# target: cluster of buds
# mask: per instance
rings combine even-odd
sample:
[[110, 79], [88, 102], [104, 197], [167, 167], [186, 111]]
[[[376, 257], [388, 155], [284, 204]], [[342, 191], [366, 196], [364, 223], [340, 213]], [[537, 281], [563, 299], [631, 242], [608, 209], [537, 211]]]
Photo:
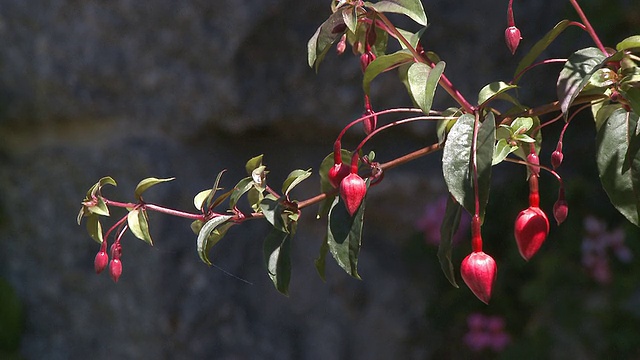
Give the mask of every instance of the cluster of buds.
[[107, 240], [103, 240], [101, 247], [99, 251], [96, 255], [94, 261], [94, 268], [97, 274], [98, 274], [105, 270], [108, 264], [109, 269], [109, 273], [114, 282], [117, 282], [122, 273], [122, 264], [121, 260], [122, 250], [120, 242], [118, 238], [112, 245], [110, 250], [111, 254], [111, 259], [109, 262], [109, 256], [106, 251]]

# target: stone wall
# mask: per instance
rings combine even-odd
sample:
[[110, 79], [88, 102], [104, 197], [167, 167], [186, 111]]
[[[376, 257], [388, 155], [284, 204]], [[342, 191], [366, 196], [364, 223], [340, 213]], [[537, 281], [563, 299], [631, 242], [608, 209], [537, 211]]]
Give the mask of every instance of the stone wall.
[[[273, 183], [281, 182], [290, 169], [318, 167], [341, 127], [362, 112], [358, 59], [330, 54], [317, 75], [306, 64], [306, 41], [329, 13], [328, 1], [303, 2], [290, 0], [146, 1], [3, 0], [0, 8], [0, 275], [14, 286], [27, 312], [21, 352], [25, 359], [200, 359], [404, 359], [429, 357], [430, 340], [424, 308], [432, 295], [428, 283], [441, 273], [414, 273], [404, 264], [402, 243], [415, 233], [412, 224], [435, 193], [443, 191], [437, 155], [393, 171], [371, 195], [363, 247], [359, 265], [364, 281], [352, 280], [331, 263], [326, 284], [317, 277], [313, 264], [325, 230], [306, 212], [294, 242], [291, 293], [289, 299], [275, 292], [262, 266], [262, 240], [268, 229], [258, 221], [234, 228], [212, 254], [215, 264], [251, 284], [201, 264], [195, 251], [195, 239], [187, 221], [151, 213], [151, 229], [156, 245], [152, 248], [128, 236], [124, 241], [124, 272], [117, 286], [104, 274], [96, 276], [91, 265], [98, 247], [74, 221], [86, 189], [103, 175], [112, 175], [120, 185], [105, 192], [117, 199], [130, 199], [133, 187], [143, 177], [177, 177], [174, 182], [149, 190], [147, 200], [189, 210], [195, 193], [210, 186], [219, 170], [228, 169], [223, 185], [230, 188], [243, 174], [244, 161], [263, 152]], [[472, 101], [474, 92], [488, 82], [509, 77], [516, 64], [503, 43], [506, 2], [437, 0], [424, 3], [432, 25], [427, 31], [425, 47], [435, 49], [447, 62], [447, 74]], [[550, 28], [562, 15], [557, 1], [545, 0], [520, 5], [518, 21], [525, 38], [522, 46], [531, 46], [538, 30]], [[417, 148], [433, 140], [433, 128], [417, 126], [380, 140], [381, 161]], [[408, 104], [408, 96], [392, 75], [383, 75], [374, 83], [373, 102], [375, 109]], [[300, 199], [314, 194], [318, 189], [316, 176], [295, 193]], [[452, 105], [439, 94], [438, 108]], [[538, 13], [543, 7], [555, 16]]]

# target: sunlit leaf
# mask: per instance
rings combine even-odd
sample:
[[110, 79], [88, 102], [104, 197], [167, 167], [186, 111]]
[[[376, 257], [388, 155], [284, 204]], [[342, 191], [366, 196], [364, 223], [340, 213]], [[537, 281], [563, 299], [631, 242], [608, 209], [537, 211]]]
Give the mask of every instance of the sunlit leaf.
[[284, 295], [288, 295], [288, 291], [291, 275], [291, 240], [295, 232], [295, 222], [288, 232], [283, 232], [275, 228], [271, 229], [264, 242], [263, 251], [265, 264], [268, 274], [277, 290]]
[[[449, 191], [460, 204], [471, 214], [475, 214], [475, 200], [473, 184], [473, 174], [471, 164], [471, 152], [475, 118], [472, 114], [465, 114], [459, 118], [452, 128], [445, 143], [443, 153], [443, 174]], [[481, 218], [484, 218], [485, 208], [488, 200], [491, 174], [491, 166], [493, 157], [495, 140], [495, 118], [491, 112], [481, 124], [478, 131], [476, 159], [477, 163], [479, 203], [480, 207], [479, 211]]]
[[428, 115], [431, 109], [438, 83], [444, 71], [445, 63], [441, 61], [432, 68], [432, 67], [423, 63], [414, 63], [409, 67], [407, 75], [411, 96], [424, 113]]
[[312, 174], [311, 169], [306, 170], [302, 170], [298, 169], [293, 171], [289, 174], [284, 182], [282, 187], [282, 191], [284, 195], [288, 195], [291, 190], [300, 183], [306, 179]]
[[207, 221], [201, 228], [198, 234], [197, 241], [197, 251], [200, 258], [205, 264], [210, 265], [212, 264], [208, 257], [208, 250], [219, 241], [221, 237], [210, 238], [210, 236], [216, 229], [229, 221], [233, 217], [230, 215], [221, 215], [213, 218]]
[[144, 192], [151, 187], [158, 184], [174, 180], [176, 178], [167, 178], [161, 179], [153, 177], [152, 177], [141, 180], [140, 182], [139, 182], [134, 191], [134, 195], [136, 199], [141, 200], [141, 196], [143, 192]]
[[253, 179], [250, 177], [246, 177], [239, 181], [232, 191], [231, 195], [229, 197], [229, 207], [234, 208], [241, 196], [250, 190], [254, 185]]
[[533, 64], [533, 63], [537, 58], [557, 37], [560, 34], [572, 23], [568, 20], [562, 20], [551, 29], [544, 37], [540, 39], [522, 59], [518, 65], [515, 71], [513, 84], [516, 84], [520, 78], [515, 77], [518, 76], [528, 67]]
[[[632, 123], [638, 123], [638, 114], [629, 113], [620, 107], [614, 111], [604, 122], [598, 130], [596, 144], [596, 161], [601, 182], [605, 191], [614, 207], [632, 223], [639, 227], [638, 200], [637, 195], [640, 191], [637, 180], [640, 167], [636, 165], [640, 161], [638, 153], [627, 155], [629, 144], [629, 120], [632, 119]], [[632, 159], [634, 165], [629, 170], [622, 172], [626, 160]]]
[[557, 93], [560, 103], [560, 107], [563, 113], [567, 116], [569, 108], [575, 99], [588, 83], [592, 75], [599, 69], [606, 64], [606, 57], [598, 48], [591, 47], [579, 50], [570, 56], [560, 73], [557, 83]]
[[210, 194], [212, 193], [212, 189], [208, 189], [200, 192], [194, 197], [193, 202], [194, 206], [199, 210], [203, 210], [206, 201]]
[[150, 245], [154, 245], [149, 231], [148, 222], [148, 217], [145, 210], [141, 209], [133, 209], [128, 212], [127, 220], [129, 228], [134, 235], [139, 239], [144, 241]]
[[357, 16], [356, 7], [352, 6], [347, 6], [341, 10], [343, 18], [343, 21], [347, 28], [352, 32], [356, 32], [357, 22]]
[[506, 139], [499, 139], [496, 143], [493, 156], [492, 165], [496, 165], [503, 161], [509, 154], [513, 152], [519, 147], [513, 146], [508, 143]]
[[90, 214], [92, 215], [87, 216], [86, 227], [89, 234], [92, 239], [99, 243], [103, 243], [103, 235], [102, 228], [101, 224], [99, 220], [99, 216], [95, 214]]
[[288, 232], [290, 227], [290, 223], [289, 218], [285, 212], [286, 209], [280, 199], [276, 199], [273, 195], [269, 194], [261, 201], [260, 206], [261, 211], [264, 215], [266, 220], [275, 228], [282, 232]]
[[417, 23], [424, 26], [427, 26], [427, 17], [424, 11], [424, 9], [420, 0], [383, 0], [375, 3], [365, 2], [365, 7], [370, 7], [381, 13], [387, 12], [403, 14], [409, 17]]
[[[406, 39], [413, 48], [416, 48], [423, 34], [426, 29], [426, 27], [422, 27], [419, 31], [414, 33], [398, 28], [397, 29], [400, 34]], [[400, 42], [400, 46], [404, 49], [407, 49], [406, 45], [402, 42]], [[432, 61], [435, 63], [439, 62], [439, 60], [437, 61]]]
[[365, 94], [369, 94], [371, 81], [381, 73], [394, 68], [404, 63], [407, 63], [413, 61], [413, 55], [407, 50], [400, 50], [392, 54], [384, 55], [378, 57], [367, 66], [363, 78], [363, 87]]
[[341, 11], [333, 13], [323, 24], [321, 24], [318, 28], [307, 44], [308, 62], [309, 66], [318, 70], [319, 65], [329, 50], [332, 44], [340, 38], [347, 28]]
[[498, 95], [512, 89], [517, 88], [517, 85], [508, 84], [499, 80], [498, 82], [493, 82], [483, 87], [480, 91], [478, 95], [478, 103], [481, 108], [483, 106]]
[[448, 196], [444, 218], [440, 228], [440, 233], [441, 237], [438, 252], [438, 258], [443, 272], [445, 276], [454, 287], [458, 288], [457, 281], [456, 283], [454, 268], [452, 262], [452, 248], [453, 238], [459, 226], [462, 211], [462, 207], [450, 196]]
[[110, 216], [109, 208], [108, 207], [102, 197], [98, 197], [97, 199], [97, 203], [96, 205], [87, 207], [87, 209], [90, 213], [98, 215], [106, 216]]
[[633, 48], [640, 48], [640, 35], [635, 35], [627, 38], [623, 40], [616, 45], [616, 50], [618, 51], [622, 51]]
[[263, 154], [256, 156], [247, 161], [245, 168], [247, 175], [251, 176], [254, 170], [263, 165], [262, 164]]

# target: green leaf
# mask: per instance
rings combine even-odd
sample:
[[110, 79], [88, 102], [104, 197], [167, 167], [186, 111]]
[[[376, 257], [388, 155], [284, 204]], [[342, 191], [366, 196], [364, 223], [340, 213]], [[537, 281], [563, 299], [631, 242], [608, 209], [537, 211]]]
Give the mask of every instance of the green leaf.
[[206, 201], [211, 193], [213, 192], [212, 189], [208, 189], [200, 192], [194, 197], [193, 202], [193, 203], [196, 208], [197, 209], [202, 211], [205, 205]]
[[[640, 157], [638, 153], [634, 154], [628, 154], [629, 144], [629, 124], [638, 122], [638, 115], [634, 113], [629, 113], [620, 107], [610, 115], [598, 129], [596, 143], [596, 160], [601, 183], [611, 202], [617, 210], [636, 226], [640, 226], [638, 210], [638, 194], [640, 190], [638, 178]], [[632, 167], [624, 172], [625, 160], [634, 162]]]
[[412, 62], [414, 58], [412, 54], [407, 50], [400, 50], [392, 54], [384, 55], [378, 57], [367, 66], [363, 78], [363, 87], [365, 94], [369, 95], [371, 81], [381, 73], [405, 63]]
[[144, 241], [149, 244], [153, 246], [153, 242], [149, 231], [148, 222], [148, 216], [145, 210], [141, 209], [133, 209], [128, 212], [127, 219], [128, 225], [132, 233], [139, 239]]
[[171, 181], [175, 179], [176, 178], [168, 178], [160, 179], [153, 177], [152, 177], [141, 180], [136, 187], [134, 193], [135, 198], [139, 200], [143, 199], [142, 198], [141, 196], [144, 191], [145, 191], [151, 187], [160, 183]]
[[262, 166], [263, 164], [262, 165], [263, 154], [261, 154], [248, 160], [245, 166], [245, 169], [247, 173], [247, 175], [251, 176], [254, 170]]
[[326, 281], [326, 257], [329, 251], [328, 237], [329, 236], [325, 234], [323, 241], [320, 248], [318, 258], [315, 259], [314, 262], [318, 274], [323, 281]]
[[445, 276], [454, 287], [459, 288], [456, 282], [454, 268], [452, 262], [452, 246], [453, 238], [459, 226], [462, 211], [462, 207], [450, 196], [448, 196], [444, 218], [440, 230], [441, 237], [438, 252], [438, 258], [443, 272]]
[[312, 174], [311, 169], [306, 170], [302, 170], [298, 169], [293, 171], [289, 174], [287, 178], [284, 182], [282, 187], [282, 191], [285, 196], [288, 195], [291, 190], [296, 186], [307, 178]]
[[[197, 241], [197, 251], [201, 260], [206, 264], [210, 266], [212, 264], [208, 257], [208, 251], [223, 237], [219, 236], [210, 237], [211, 234], [218, 228], [229, 221], [234, 216], [228, 215], [220, 215], [208, 220], [201, 228], [198, 234]], [[227, 227], [222, 234], [223, 235], [226, 231]], [[228, 224], [232, 226], [232, 223]]]
[[271, 194], [267, 194], [260, 204], [260, 208], [266, 219], [273, 227], [283, 232], [288, 232], [292, 222], [298, 219], [292, 219], [289, 215], [294, 213], [292, 210], [288, 209], [282, 199], [277, 199]]
[[560, 107], [566, 118], [568, 114], [568, 110], [572, 103], [582, 90], [588, 83], [592, 75], [599, 69], [606, 64], [606, 57], [599, 49], [592, 47], [579, 50], [570, 56], [560, 73], [557, 83], [557, 93], [560, 103]]
[[[426, 29], [426, 27], [422, 27], [419, 31], [414, 33], [398, 28], [397, 29], [400, 34], [406, 39], [413, 48], [416, 48], [423, 34]], [[403, 42], [399, 41], [400, 45], [403, 49], [407, 49], [406, 45]], [[440, 62], [439, 58], [437, 61], [432, 61], [435, 63]]]
[[503, 161], [507, 156], [516, 150], [519, 146], [513, 146], [508, 143], [507, 140], [503, 138], [504, 139], [499, 139], [496, 143], [493, 156], [492, 165], [496, 165]]
[[531, 49], [522, 59], [518, 65], [515, 71], [513, 84], [516, 84], [520, 77], [515, 77], [521, 75], [521, 72], [531, 65], [542, 52], [555, 40], [557, 36], [561, 33], [572, 23], [568, 20], [562, 20], [531, 48]]
[[433, 68], [423, 63], [413, 63], [409, 68], [407, 74], [411, 97], [427, 116], [431, 109], [438, 83], [444, 71], [445, 63], [441, 61], [436, 64]]
[[[475, 118], [472, 114], [463, 114], [452, 127], [444, 146], [443, 155], [443, 174], [449, 191], [460, 204], [471, 214], [475, 214], [475, 201], [473, 183], [473, 176], [471, 164], [471, 151]], [[480, 206], [479, 213], [483, 220], [489, 194], [491, 171], [495, 140], [495, 118], [491, 112], [481, 124], [478, 131], [476, 159], [477, 161], [479, 202]]]
[[622, 105], [617, 103], [615, 104], [609, 104], [600, 106], [600, 102], [592, 105], [592, 111], [595, 107], [597, 110], [594, 115], [594, 119], [597, 132], [601, 127], [612, 114], [617, 110], [622, 108]]
[[517, 88], [517, 85], [508, 84], [504, 82], [500, 81], [498, 82], [493, 82], [483, 87], [480, 91], [478, 95], [478, 102], [480, 108], [493, 99], [498, 95], [512, 89]]
[[[222, 177], [227, 170], [221, 170], [218, 174], [214, 183], [204, 202], [200, 206], [200, 210], [204, 211], [206, 205], [206, 209], [212, 209], [223, 200], [230, 195], [230, 192], [224, 193], [226, 194], [221, 195], [217, 201], [214, 200], [216, 194], [218, 190], [223, 190], [219, 186]], [[194, 200], [194, 205], [196, 205], [195, 198]]]
[[104, 177], [103, 177], [95, 184], [88, 190], [86, 199], [88, 200], [95, 196], [96, 194], [100, 192], [101, 188], [105, 185], [108, 185], [117, 186], [117, 185], [114, 179], [108, 176]]
[[229, 207], [234, 208], [237, 204], [240, 197], [250, 190], [254, 185], [253, 179], [250, 177], [246, 177], [239, 181], [232, 191], [232, 192], [229, 198]]
[[639, 48], [640, 46], [640, 35], [635, 35], [627, 38], [623, 40], [616, 45], [616, 50], [618, 51], [622, 51], [633, 48]]
[[634, 113], [639, 114], [640, 114], [640, 88], [633, 87], [623, 92], [623, 94], [624, 98], [628, 101]]
[[[334, 13], [322, 24], [318, 28], [307, 44], [308, 62], [309, 66], [318, 70], [319, 65], [326, 55], [333, 43], [340, 38], [347, 28], [341, 10]], [[342, 26], [345, 29], [338, 31]]]
[[287, 295], [291, 276], [291, 240], [295, 232], [295, 222], [288, 232], [283, 232], [276, 228], [272, 228], [270, 232], [265, 239], [263, 248], [264, 260], [268, 273], [276, 289], [282, 294]]
[[417, 23], [424, 26], [427, 26], [427, 18], [424, 9], [420, 0], [383, 0], [375, 3], [365, 2], [365, 6], [370, 7], [381, 13], [387, 12], [403, 14], [409, 17]]
[[247, 193], [247, 199], [251, 207], [254, 211], [259, 211], [260, 207], [260, 205], [263, 201], [264, 197], [263, 191], [258, 190], [257, 188], [253, 187]]
[[96, 205], [87, 207], [87, 209], [90, 213], [98, 215], [106, 216], [110, 216], [110, 213], [108, 207], [101, 196], [97, 198], [97, 203]]
[[356, 7], [352, 6], [347, 6], [341, 10], [343, 18], [343, 21], [349, 30], [354, 33], [357, 31], [357, 17]]
[[[361, 279], [358, 273], [357, 268], [358, 257], [361, 244], [362, 230], [366, 198], [363, 200], [361, 205], [352, 218], [340, 198], [336, 197], [333, 202], [328, 215], [328, 221], [327, 240], [330, 252], [340, 267], [348, 274], [357, 279]], [[370, 182], [367, 180], [367, 188]]]
[[95, 214], [92, 214], [87, 216], [86, 228], [91, 238], [97, 242], [101, 244], [103, 241], [103, 235], [102, 228], [101, 224], [99, 220], [99, 216]]

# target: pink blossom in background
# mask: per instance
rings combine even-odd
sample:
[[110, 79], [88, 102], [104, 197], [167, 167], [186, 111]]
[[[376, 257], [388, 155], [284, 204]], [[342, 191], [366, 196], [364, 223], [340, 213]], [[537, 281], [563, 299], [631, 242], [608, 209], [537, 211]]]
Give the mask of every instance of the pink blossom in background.
[[511, 337], [505, 330], [504, 318], [497, 316], [487, 316], [477, 313], [471, 313], [467, 319], [467, 324], [469, 329], [468, 333], [464, 336], [464, 342], [473, 352], [480, 352], [486, 349], [489, 349], [495, 352], [502, 352], [511, 341]]
[[[440, 229], [445, 213], [447, 200], [447, 196], [442, 196], [426, 205], [423, 214], [419, 217], [415, 223], [416, 229], [424, 233], [425, 242], [428, 244], [438, 246], [440, 243]], [[471, 218], [469, 214], [463, 209], [459, 227], [453, 238], [453, 243], [455, 244], [460, 242], [468, 236]]]
[[603, 221], [592, 216], [587, 216], [584, 220], [584, 228], [585, 234], [583, 238], [581, 249], [582, 253], [582, 263], [585, 267], [593, 279], [599, 283], [604, 284], [610, 283], [612, 279], [612, 275], [610, 267], [609, 248], [619, 261], [627, 263], [632, 260], [633, 255], [628, 247], [624, 244], [625, 234], [622, 228], [619, 227], [611, 231], [607, 231], [607, 224]]

